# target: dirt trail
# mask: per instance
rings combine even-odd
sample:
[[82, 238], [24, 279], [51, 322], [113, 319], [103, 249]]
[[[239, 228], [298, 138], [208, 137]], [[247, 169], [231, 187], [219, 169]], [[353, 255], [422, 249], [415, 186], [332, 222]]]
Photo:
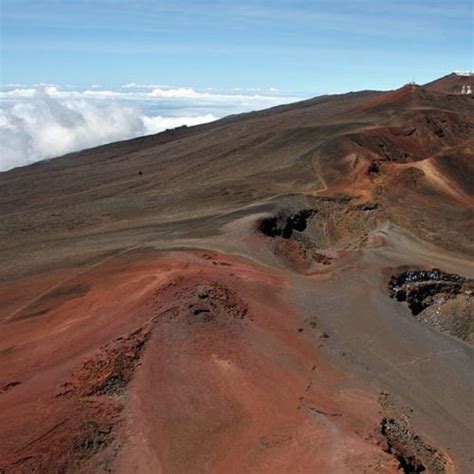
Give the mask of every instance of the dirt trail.
[[416, 164], [417, 167], [423, 170], [426, 176], [437, 186], [444, 192], [452, 196], [457, 200], [474, 208], [474, 197], [459, 189], [456, 183], [449, 179], [438, 170], [435, 165], [429, 158]]

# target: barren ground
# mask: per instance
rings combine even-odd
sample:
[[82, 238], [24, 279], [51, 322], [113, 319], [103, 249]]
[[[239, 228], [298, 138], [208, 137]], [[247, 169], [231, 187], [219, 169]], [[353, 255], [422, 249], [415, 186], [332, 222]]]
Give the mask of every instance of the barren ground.
[[473, 99], [457, 93], [456, 77], [449, 76], [424, 87], [409, 86], [387, 93], [369, 91], [321, 98], [89, 150], [0, 174], [0, 468], [0, 472], [308, 473], [470, 472], [474, 471], [473, 282]]

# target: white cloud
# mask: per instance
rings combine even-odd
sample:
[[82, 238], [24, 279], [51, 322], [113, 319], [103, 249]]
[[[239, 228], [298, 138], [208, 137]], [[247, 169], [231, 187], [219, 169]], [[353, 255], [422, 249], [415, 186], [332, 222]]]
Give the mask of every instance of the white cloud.
[[117, 97], [121, 97], [122, 94], [120, 92], [116, 92], [108, 90], [87, 90], [83, 92], [84, 96], [96, 97], [105, 98]]
[[225, 115], [263, 108], [295, 100], [295, 98], [266, 95], [222, 94], [200, 92], [188, 87], [155, 87], [148, 91], [117, 91], [93, 88], [84, 91], [65, 89], [53, 84], [42, 84], [38, 86], [16, 87], [10, 90], [0, 90], [0, 171], [61, 155], [74, 151], [107, 143], [162, 131], [168, 128], [210, 122]]
[[26, 85], [19, 83], [5, 83], [7, 84], [2, 84], [1, 83], [0, 88], [22, 88], [27, 87]]
[[156, 116], [152, 117], [142, 116], [143, 123], [148, 133], [157, 133], [166, 129], [175, 128], [184, 125], [190, 126], [199, 124], [206, 123], [213, 121], [218, 118], [211, 114], [207, 114], [202, 116], [190, 117], [170, 117]]
[[170, 98], [185, 98], [189, 99], [190, 98], [194, 99], [206, 97], [210, 97], [208, 93], [200, 93], [191, 88], [184, 88], [166, 89], [158, 87], [152, 90], [149, 95], [153, 97]]
[[16, 88], [7, 92], [0, 92], [0, 96], [4, 98], [24, 98], [33, 97], [36, 93], [37, 90], [32, 88]]
[[0, 170], [6, 170], [16, 166], [26, 165], [39, 160], [64, 154], [73, 151], [146, 133], [146, 128], [138, 113], [134, 108], [112, 104], [102, 107], [80, 100], [61, 102], [44, 94], [30, 102], [16, 103], [0, 113]]
[[127, 83], [122, 85], [121, 87], [125, 89], [151, 89], [169, 87], [164, 85], [158, 84], [143, 84], [132, 82], [131, 83]]

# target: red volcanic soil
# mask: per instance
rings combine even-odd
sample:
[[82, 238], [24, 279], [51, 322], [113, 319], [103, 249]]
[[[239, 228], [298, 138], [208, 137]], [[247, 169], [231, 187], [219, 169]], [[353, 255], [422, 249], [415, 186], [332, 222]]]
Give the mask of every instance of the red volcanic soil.
[[344, 376], [322, 358], [319, 349], [325, 338], [317, 328], [312, 328], [309, 335], [304, 334], [302, 317], [281, 297], [289, 288], [285, 275], [263, 269], [239, 259], [203, 252], [171, 252], [162, 256], [151, 254], [105, 265], [67, 283], [54, 292], [55, 307], [45, 315], [20, 312], [2, 328], [10, 347], [2, 349], [1, 370], [5, 376], [0, 404], [3, 415], [1, 454], [7, 472], [23, 472], [55, 470], [94, 469], [95, 465], [125, 472], [206, 472], [211, 465], [214, 472], [293, 472], [296, 458], [306, 470], [323, 470], [396, 472], [397, 461], [380, 447], [376, 434], [379, 417], [377, 399], [370, 393], [345, 387]]
[[472, 365], [474, 333], [472, 239], [474, 198], [472, 193], [474, 110], [471, 96], [458, 92], [464, 76], [451, 76], [426, 86], [407, 86], [389, 93], [370, 91], [320, 98], [93, 149], [0, 174], [0, 461], [0, 472], [281, 473], [388, 473], [394, 472], [468, 473], [473, 471], [474, 406]]

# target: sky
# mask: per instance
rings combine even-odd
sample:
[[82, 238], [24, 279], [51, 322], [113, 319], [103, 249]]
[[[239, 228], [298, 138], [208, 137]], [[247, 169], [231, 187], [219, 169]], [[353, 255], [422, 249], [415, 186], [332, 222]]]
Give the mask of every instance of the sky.
[[427, 82], [455, 70], [471, 70], [473, 60], [473, 8], [471, 0], [312, 0], [233, 1], [221, 0], [127, 0], [0, 0], [0, 171], [85, 147], [158, 131], [185, 123], [189, 125], [218, 118], [228, 114], [254, 110], [317, 95], [365, 89], [394, 89], [414, 79], [418, 83]]

